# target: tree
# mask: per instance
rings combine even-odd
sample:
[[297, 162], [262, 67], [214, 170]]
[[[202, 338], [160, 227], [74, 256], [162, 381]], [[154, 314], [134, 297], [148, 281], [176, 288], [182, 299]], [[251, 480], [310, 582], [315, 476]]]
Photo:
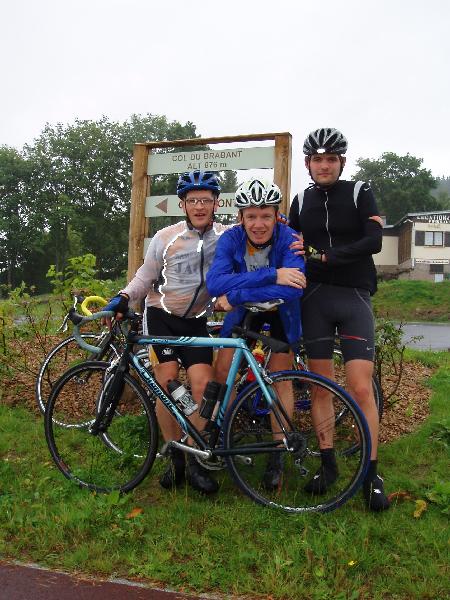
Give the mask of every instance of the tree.
[[11, 287], [20, 284], [20, 267], [29, 256], [38, 236], [33, 217], [33, 204], [27, 193], [27, 187], [30, 175], [29, 166], [26, 160], [14, 149], [3, 145], [0, 149], [0, 280]]
[[[45, 208], [45, 218], [41, 225], [49, 252], [49, 264], [54, 263], [58, 272], [63, 270], [69, 256], [91, 253], [97, 257], [97, 264], [101, 275], [118, 276], [125, 267], [128, 245], [129, 209], [131, 190], [132, 157], [134, 144], [138, 142], [196, 137], [195, 126], [189, 122], [183, 125], [176, 121], [168, 122], [165, 116], [144, 115], [133, 115], [125, 123], [111, 122], [105, 117], [97, 121], [77, 120], [71, 125], [47, 125], [33, 144], [25, 146], [25, 155], [32, 169], [31, 184], [33, 195], [40, 206]], [[168, 179], [161, 178], [156, 182], [154, 192], [167, 193]], [[73, 247], [75, 240], [79, 247]]]
[[400, 220], [407, 212], [414, 212], [440, 210], [441, 204], [431, 193], [436, 186], [436, 179], [432, 176], [431, 171], [421, 167], [423, 159], [412, 156], [408, 153], [405, 157], [391, 152], [386, 152], [377, 160], [361, 158], [356, 161], [359, 171], [353, 176], [353, 180], [361, 180], [370, 182], [376, 197], [380, 212], [385, 215], [388, 222], [392, 224]]
[[450, 210], [450, 177], [442, 177], [437, 179], [437, 188], [432, 192], [433, 196], [437, 199], [440, 204], [442, 210]]

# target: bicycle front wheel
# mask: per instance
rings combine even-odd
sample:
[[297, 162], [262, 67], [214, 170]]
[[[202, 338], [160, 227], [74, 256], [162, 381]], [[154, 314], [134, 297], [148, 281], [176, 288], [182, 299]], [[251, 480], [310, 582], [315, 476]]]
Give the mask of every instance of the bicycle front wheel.
[[[336, 509], [350, 498], [361, 485], [370, 457], [370, 435], [364, 416], [354, 401], [340, 388], [332, 382], [310, 372], [287, 371], [269, 375], [273, 383], [268, 386], [272, 399], [271, 407], [262, 397], [261, 387], [256, 383], [246, 387], [234, 402], [228, 414], [224, 430], [224, 449], [234, 452], [227, 457], [227, 464], [233, 478], [242, 491], [257, 503], [295, 513], [316, 511], [325, 512]], [[334, 449], [338, 478], [318, 495], [305, 490], [311, 480], [321, 471], [320, 441], [327, 440]], [[288, 407], [289, 394], [293, 394], [296, 407], [284, 434], [272, 415], [277, 411], [277, 401]], [[281, 466], [281, 476], [275, 488], [266, 479], [266, 469], [275, 463]], [[322, 418], [310, 409], [317, 397], [328, 403], [326, 413]], [[253, 410], [254, 403], [252, 397], [259, 395], [259, 410]], [[264, 401], [265, 411], [260, 410]]]
[[124, 389], [113, 417], [105, 432], [92, 434], [92, 426], [98, 413], [104, 393], [112, 377], [108, 370], [110, 366], [107, 362], [90, 361], [74, 366], [60, 378], [50, 394], [45, 413], [45, 435], [51, 455], [56, 465], [65, 477], [84, 487], [100, 492], [109, 492], [115, 489], [126, 492], [137, 486], [149, 472], [155, 459], [158, 439], [158, 431], [154, 409], [146, 394], [136, 380], [128, 374], [124, 374]]
[[[71, 367], [89, 359], [92, 355], [87, 351], [81, 348], [73, 336], [70, 336], [57, 344], [51, 349], [40, 366], [35, 385], [35, 399], [40, 412], [44, 415], [47, 401], [52, 389], [56, 382], [63, 373]], [[103, 340], [103, 335], [94, 333], [84, 333], [80, 335], [88, 344], [97, 345]], [[98, 360], [110, 360], [110, 357], [118, 355], [118, 351], [112, 343], [107, 346], [101, 356], [97, 357]]]

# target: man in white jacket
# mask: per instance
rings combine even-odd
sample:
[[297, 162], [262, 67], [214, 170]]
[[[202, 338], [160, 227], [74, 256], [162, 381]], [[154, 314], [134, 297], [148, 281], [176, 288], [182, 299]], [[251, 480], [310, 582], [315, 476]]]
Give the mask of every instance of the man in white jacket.
[[[119, 316], [127, 311], [128, 302], [134, 303], [146, 297], [146, 333], [153, 336], [174, 336], [207, 337], [206, 310], [211, 299], [205, 284], [205, 277], [213, 258], [218, 238], [228, 227], [214, 222], [214, 214], [218, 207], [220, 188], [217, 176], [213, 172], [192, 171], [181, 175], [178, 181], [177, 190], [186, 216], [184, 220], [158, 231], [152, 239], [143, 264], [129, 283], [110, 303], [104, 310], [114, 310]], [[158, 359], [154, 372], [157, 380], [167, 392], [167, 382], [178, 378], [180, 361], [186, 370], [191, 386], [192, 398], [200, 405], [204, 389], [208, 381], [213, 380], [212, 361], [213, 357], [212, 348], [169, 346], [158, 345], [153, 347]], [[201, 467], [193, 455], [189, 454], [186, 459], [182, 451], [170, 448], [171, 463], [159, 481], [163, 487], [169, 489], [181, 484], [186, 480], [195, 489], [206, 494], [216, 492], [219, 486], [207, 470]], [[181, 431], [177, 423], [158, 401], [156, 409], [159, 423], [165, 441], [180, 440]], [[205, 422], [196, 411], [189, 418], [200, 431], [204, 429]]]

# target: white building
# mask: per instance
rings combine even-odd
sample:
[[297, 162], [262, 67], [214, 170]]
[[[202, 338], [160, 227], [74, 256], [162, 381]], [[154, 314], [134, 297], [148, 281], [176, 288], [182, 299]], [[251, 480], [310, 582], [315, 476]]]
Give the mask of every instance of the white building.
[[378, 272], [385, 273], [398, 274], [399, 279], [422, 279], [436, 281], [441, 281], [450, 277], [450, 211], [438, 211], [436, 212], [427, 212], [409, 213], [394, 225], [385, 225], [383, 229], [383, 245], [382, 252], [373, 256]]

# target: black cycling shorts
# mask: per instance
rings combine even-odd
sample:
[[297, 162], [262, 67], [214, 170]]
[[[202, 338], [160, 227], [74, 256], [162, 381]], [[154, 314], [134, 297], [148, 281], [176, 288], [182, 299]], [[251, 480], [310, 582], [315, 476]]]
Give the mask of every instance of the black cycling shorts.
[[[268, 311], [253, 313], [249, 322], [247, 322], [247, 326], [251, 331], [258, 332], [260, 331], [264, 323], [270, 324], [270, 337], [285, 343], [289, 343], [286, 336], [279, 312], [277, 309], [272, 311]], [[289, 349], [282, 353], [289, 353]], [[249, 311], [245, 314], [247, 315]]]
[[303, 335], [307, 357], [311, 359], [331, 359], [333, 355], [333, 349], [337, 335], [345, 362], [355, 359], [374, 361], [374, 320], [369, 291], [363, 289], [312, 282], [308, 284], [301, 300]]
[[[146, 334], [157, 337], [173, 336], [202, 337], [209, 337], [206, 325], [207, 321], [206, 317], [192, 318], [185, 318], [177, 316], [155, 307], [147, 307]], [[152, 347], [160, 363], [175, 361], [179, 359], [185, 369], [196, 364], [205, 364], [212, 365], [213, 359], [213, 349], [206, 347], [180, 346], [160, 345], [153, 345]]]

